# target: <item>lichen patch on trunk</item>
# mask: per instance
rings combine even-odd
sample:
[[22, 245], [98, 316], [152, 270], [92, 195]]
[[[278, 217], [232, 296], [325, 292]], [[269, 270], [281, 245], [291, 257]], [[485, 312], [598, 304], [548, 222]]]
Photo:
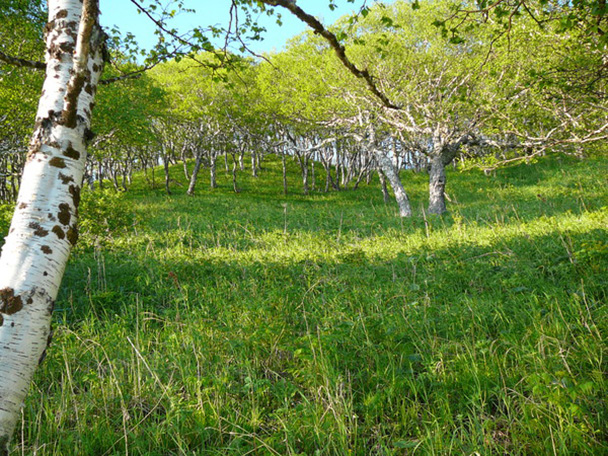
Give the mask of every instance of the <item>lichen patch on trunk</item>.
[[60, 205], [59, 203], [59, 210], [60, 210], [57, 216], [59, 221], [64, 225], [66, 226], [70, 224], [71, 217], [69, 204], [65, 203], [61, 203]]
[[10, 315], [14, 314], [20, 311], [23, 307], [23, 303], [21, 297], [18, 295], [15, 296], [13, 288], [5, 288], [0, 291], [0, 312]]
[[66, 185], [70, 183], [70, 182], [74, 182], [74, 178], [71, 176], [67, 176], [63, 174], [60, 171], [59, 175], [59, 179], [63, 182], [62, 183]]
[[52, 228], [52, 232], [61, 240], [65, 238], [65, 233], [63, 229], [58, 225], [56, 225]]
[[29, 227], [35, 230], [34, 235], [38, 236], [43, 237], [47, 236], [49, 232], [40, 225], [39, 223], [35, 222], [30, 222]]
[[58, 157], [54, 157], [49, 161], [49, 165], [55, 167], [59, 168], [61, 169], [66, 168], [65, 160], [62, 158]]
[[73, 199], [74, 207], [78, 208], [79, 207], [80, 197], [80, 192], [81, 190], [79, 186], [74, 185], [70, 185], [69, 188], [69, 192], [71, 195]]
[[71, 144], [70, 143], [66, 149], [65, 148], [64, 155], [67, 157], [76, 160], [78, 160], [82, 154], [73, 148]]
[[71, 246], [75, 246], [78, 240], [79, 236], [77, 226], [73, 225], [68, 229], [67, 233], [67, 237], [68, 241], [73, 245]]

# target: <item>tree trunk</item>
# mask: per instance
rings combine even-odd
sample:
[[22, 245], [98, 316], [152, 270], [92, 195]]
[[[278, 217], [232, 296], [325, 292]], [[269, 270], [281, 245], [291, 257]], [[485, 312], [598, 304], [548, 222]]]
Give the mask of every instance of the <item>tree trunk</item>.
[[127, 185], [127, 183], [129, 179], [129, 172], [126, 166], [122, 169], [122, 177], [121, 182], [122, 190], [126, 192], [128, 188]]
[[189, 186], [187, 192], [188, 195], [193, 195], [195, 188], [199, 171], [202, 163], [203, 155], [203, 151], [198, 151], [196, 155], [195, 161], [195, 165], [191, 175], [190, 180]]
[[257, 170], [258, 170], [257, 166], [258, 164], [257, 157], [257, 153], [254, 151], [252, 151], [251, 156], [251, 163], [252, 173], [252, 177], [258, 177]]
[[255, 154], [256, 160], [256, 178], [257, 176], [257, 171], [262, 171], [262, 167], [261, 164], [263, 156], [263, 152], [259, 152]]
[[103, 189], [103, 165], [101, 160], [98, 161], [98, 167], [97, 165], [98, 170], [97, 175], [97, 179], [99, 184], [99, 188], [102, 189]]
[[445, 167], [444, 158], [440, 153], [432, 158], [429, 176], [429, 207], [428, 209], [429, 213], [438, 214], [442, 214], [447, 211], [445, 199], [446, 174]]
[[301, 163], [302, 178], [303, 186], [303, 193], [306, 195], [310, 194], [309, 193], [309, 173], [307, 160], [303, 160]]
[[233, 162], [232, 171], [232, 175], [233, 191], [236, 193], [240, 193], [240, 189], [238, 188], [237, 179], [237, 174], [238, 164], [240, 161], [240, 157], [242, 157], [242, 155], [240, 156], [238, 161], [237, 162], [237, 158], [234, 153], [233, 155], [232, 153]]
[[241, 144], [241, 148], [243, 149], [239, 153], [238, 161], [240, 170], [243, 171], [245, 170], [244, 158], [244, 154], [245, 154], [244, 150], [245, 145], [243, 144]]
[[381, 151], [377, 151], [376, 154], [380, 167], [388, 180], [392, 188], [399, 208], [400, 216], [403, 217], [407, 217], [411, 216], [411, 209], [408, 197], [405, 191], [397, 173], [393, 165], [392, 160], [387, 157]]
[[288, 187], [287, 174], [286, 153], [285, 149], [283, 148], [281, 153], [282, 167], [282, 171], [283, 191], [284, 195], [288, 195]]
[[170, 186], [170, 184], [169, 159], [166, 155], [163, 159], [163, 163], [165, 178], [165, 188], [168, 195], [171, 195]]
[[333, 186], [333, 179], [331, 173], [331, 165], [328, 163], [323, 163], [326, 173], [325, 186], [324, 191], [325, 193], [329, 192], [330, 186]]
[[8, 454], [7, 446], [20, 416], [20, 410], [35, 370], [48, 344], [52, 311], [71, 248], [77, 241], [76, 217], [86, 162], [85, 138], [89, 129], [91, 112], [98, 81], [103, 68], [101, 48], [103, 36], [98, 24], [98, 5], [96, 0], [48, 0], [49, 20], [46, 39], [46, 54], [47, 70], [19, 195], [10, 230], [0, 258], [0, 387], [0, 455]]
[[181, 159], [183, 166], [184, 175], [186, 180], [190, 180], [191, 177], [188, 168], [187, 159], [188, 161], [187, 152], [187, 147], [183, 144], [181, 151]]
[[383, 198], [385, 204], [388, 204], [390, 200], [390, 196], [388, 191], [386, 177], [382, 171], [383, 170], [379, 170], [378, 173], [379, 179], [380, 181]]
[[213, 189], [217, 188], [217, 175], [216, 171], [217, 163], [217, 154], [215, 151], [211, 151], [210, 156], [210, 188]]

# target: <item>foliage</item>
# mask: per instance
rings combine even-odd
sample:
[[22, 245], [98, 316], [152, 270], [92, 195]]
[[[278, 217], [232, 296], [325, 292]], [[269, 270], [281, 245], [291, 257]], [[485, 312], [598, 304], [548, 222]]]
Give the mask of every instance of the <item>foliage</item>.
[[135, 224], [135, 217], [124, 197], [124, 193], [108, 189], [101, 190], [94, 192], [83, 189], [79, 211], [81, 215], [79, 222], [79, 248], [111, 244], [114, 238], [131, 230]]
[[[0, 61], [0, 127], [2, 132], [0, 142], [10, 141], [15, 148], [21, 146], [33, 127], [36, 108], [43, 77], [34, 70], [10, 66]], [[0, 52], [10, 55], [14, 55], [25, 59], [42, 60], [43, 52], [42, 30], [46, 23], [43, 5], [43, 1], [6, 0], [0, 9]]]
[[[10, 203], [2, 203], [0, 206], [0, 233], [8, 233], [14, 209], [14, 205]], [[3, 237], [0, 241], [0, 247], [5, 242]]]

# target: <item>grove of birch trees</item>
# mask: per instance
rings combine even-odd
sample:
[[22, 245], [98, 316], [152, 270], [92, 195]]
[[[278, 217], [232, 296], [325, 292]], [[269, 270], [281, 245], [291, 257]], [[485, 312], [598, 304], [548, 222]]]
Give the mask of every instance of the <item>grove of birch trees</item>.
[[[606, 76], [605, 4], [598, 2], [567, 4], [555, 2], [480, 2], [420, 1], [364, 6], [356, 13], [325, 27], [291, 1], [234, 2], [245, 11], [284, 7], [314, 29], [293, 39], [284, 50], [262, 56], [240, 55], [216, 48], [199, 32], [184, 37], [168, 31], [176, 49], [161, 48], [145, 63], [129, 54], [119, 37], [110, 40], [97, 21], [104, 0], [49, 0], [45, 3], [11, 0], [1, 13], [0, 76], [0, 200], [17, 206], [11, 228], [3, 247], [0, 268], [0, 455], [13, 433], [30, 380], [49, 341], [51, 312], [71, 248], [78, 240], [77, 216], [81, 190], [108, 187], [127, 192], [133, 172], [142, 171], [152, 185], [162, 184], [168, 193], [214, 191], [218, 172], [230, 173], [234, 192], [240, 193], [239, 176], [246, 172], [263, 179], [264, 160], [273, 155], [283, 165], [283, 192], [354, 191], [378, 178], [386, 203], [396, 205], [396, 215], [409, 218], [423, 203], [410, 201], [405, 170], [428, 174], [429, 184], [425, 212], [441, 215], [450, 209], [446, 168], [466, 161], [487, 170], [548, 153], [582, 154], [582, 147], [602, 143], [608, 135]], [[174, 186], [168, 168], [179, 163], [189, 182], [188, 188]], [[295, 162], [301, 172], [297, 182], [286, 173], [288, 162]]]

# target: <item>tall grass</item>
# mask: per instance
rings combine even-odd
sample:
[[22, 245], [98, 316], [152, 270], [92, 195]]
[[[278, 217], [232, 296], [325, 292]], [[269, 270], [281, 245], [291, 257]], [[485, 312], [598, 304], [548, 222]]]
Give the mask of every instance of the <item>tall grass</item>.
[[[241, 175], [241, 194], [232, 193], [229, 175], [211, 192], [202, 181], [196, 197], [186, 197], [184, 185], [168, 196], [146, 184], [142, 176], [128, 194], [85, 194], [82, 241], [72, 257], [55, 310], [54, 340], [25, 405], [13, 454], [60, 455], [465, 455], [607, 454], [606, 372], [608, 221], [605, 157], [581, 161], [560, 157], [500, 170], [490, 177], [474, 171], [449, 174], [450, 213], [442, 218], [419, 214], [408, 220], [398, 219], [395, 206], [384, 206], [377, 184], [354, 191], [302, 196], [294, 173], [290, 195], [283, 196], [279, 164], [269, 160], [259, 179]], [[402, 176], [417, 209], [426, 198], [426, 176], [406, 173]], [[173, 179], [185, 185], [177, 168]]]

